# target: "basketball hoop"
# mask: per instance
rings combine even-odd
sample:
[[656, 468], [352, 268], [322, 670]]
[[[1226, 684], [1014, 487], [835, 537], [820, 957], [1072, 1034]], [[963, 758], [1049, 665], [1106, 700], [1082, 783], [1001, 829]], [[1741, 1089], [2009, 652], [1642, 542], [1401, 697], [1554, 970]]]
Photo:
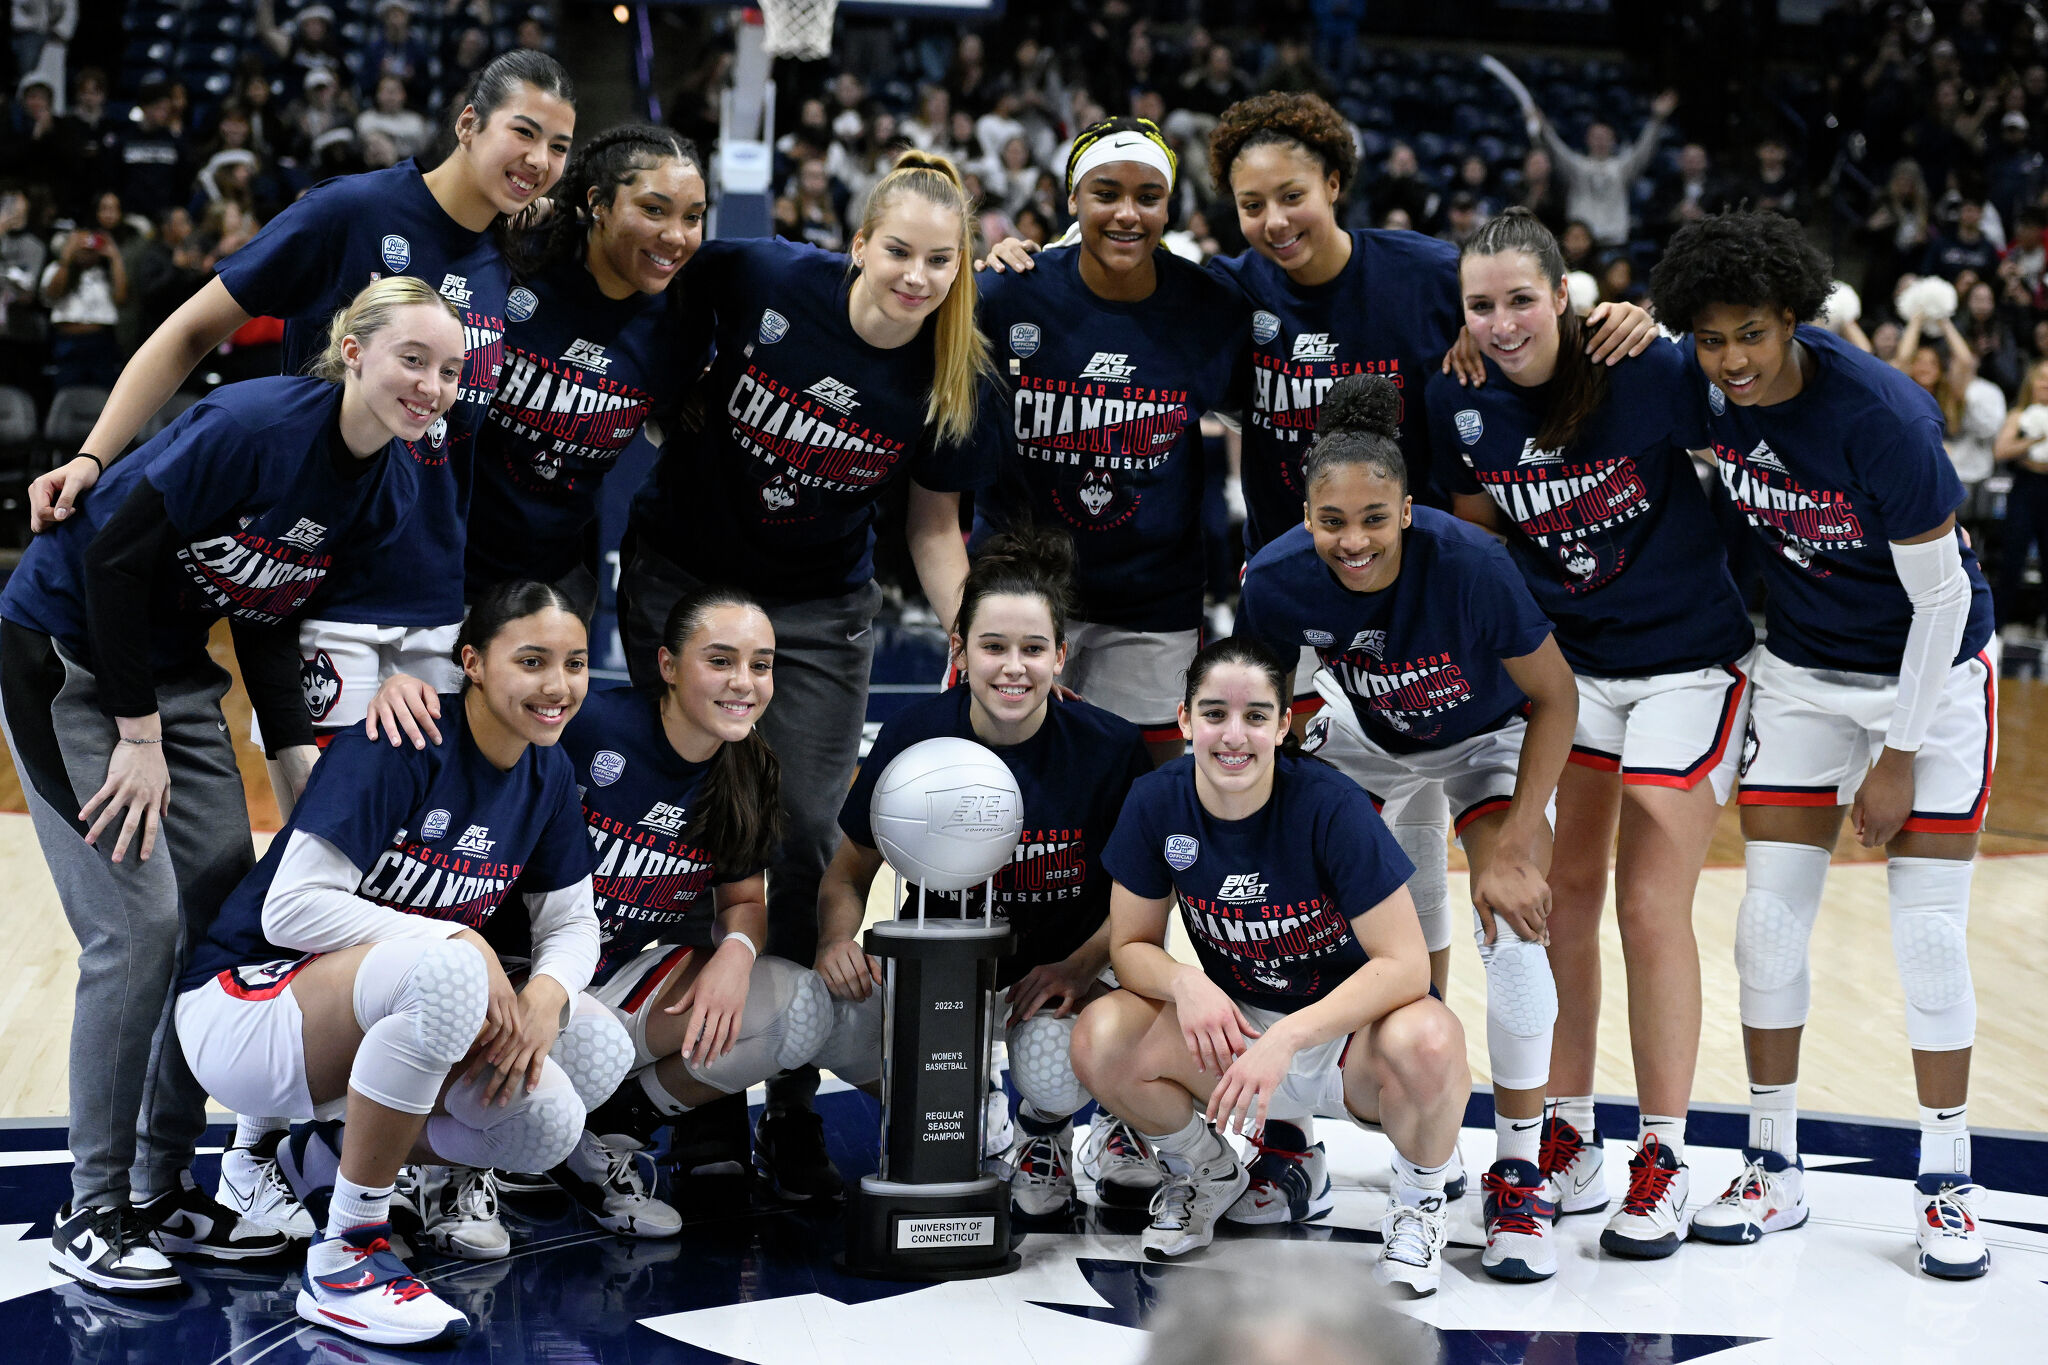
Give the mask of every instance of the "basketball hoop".
[[758, 0], [764, 23], [764, 50], [772, 57], [787, 57], [804, 61], [820, 60], [829, 56], [837, 0]]

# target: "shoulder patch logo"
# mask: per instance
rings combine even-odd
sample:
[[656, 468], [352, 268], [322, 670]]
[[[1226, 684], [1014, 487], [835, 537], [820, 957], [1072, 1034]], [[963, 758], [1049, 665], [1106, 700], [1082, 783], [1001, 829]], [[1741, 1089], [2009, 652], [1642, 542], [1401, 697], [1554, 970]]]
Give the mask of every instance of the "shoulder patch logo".
[[1482, 437], [1484, 428], [1482, 416], [1477, 410], [1468, 408], [1454, 413], [1454, 424], [1460, 440], [1467, 445], [1475, 445]]
[[1714, 415], [1722, 415], [1725, 411], [1727, 403], [1726, 394], [1716, 385], [1709, 382], [1707, 396], [1710, 409]]
[[423, 820], [420, 832], [422, 842], [434, 842], [445, 835], [450, 825], [451, 817], [449, 810], [437, 808], [429, 812]]
[[758, 331], [759, 341], [764, 345], [772, 345], [784, 338], [791, 327], [788, 319], [773, 309], [765, 309], [762, 314]]
[[1168, 864], [1176, 870], [1185, 870], [1195, 862], [1199, 855], [1199, 845], [1196, 839], [1183, 835], [1168, 836], [1164, 846], [1164, 857]]
[[599, 787], [609, 786], [616, 782], [622, 774], [626, 764], [624, 756], [615, 751], [601, 749], [592, 758], [590, 768], [592, 780]]
[[1329, 632], [1317, 629], [1304, 629], [1302, 635], [1304, 642], [1312, 648], [1324, 648], [1333, 645], [1336, 638]]
[[1029, 358], [1039, 349], [1042, 338], [1041, 328], [1037, 324], [1025, 323], [1012, 324], [1009, 330], [1009, 344], [1013, 354], [1020, 358]]
[[512, 289], [507, 297], [506, 315], [509, 322], [522, 323], [531, 319], [537, 309], [538, 303], [537, 295], [523, 286]]
[[381, 259], [392, 272], [404, 272], [411, 262], [410, 244], [406, 238], [397, 234], [388, 234], [382, 238], [380, 249]]
[[1274, 313], [1264, 310], [1259, 310], [1254, 313], [1252, 320], [1252, 334], [1256, 343], [1262, 345], [1271, 342], [1278, 333], [1281, 325], [1280, 320]]

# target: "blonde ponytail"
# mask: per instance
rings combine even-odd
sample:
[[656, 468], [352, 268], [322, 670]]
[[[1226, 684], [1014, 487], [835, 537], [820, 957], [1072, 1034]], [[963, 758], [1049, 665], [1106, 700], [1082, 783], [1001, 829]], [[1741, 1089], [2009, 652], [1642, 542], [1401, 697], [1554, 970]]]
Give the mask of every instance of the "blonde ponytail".
[[926, 419], [940, 441], [963, 443], [973, 431], [980, 382], [993, 371], [988, 345], [977, 326], [977, 294], [972, 259], [975, 215], [956, 164], [942, 155], [912, 149], [904, 151], [868, 196], [858, 233], [869, 241], [891, 203], [903, 194], [912, 194], [956, 213], [960, 221], [958, 271], [946, 298], [939, 304], [934, 322], [934, 371]]
[[342, 383], [347, 371], [342, 349], [343, 340], [352, 334], [361, 344], [392, 323], [398, 311], [411, 306], [435, 306], [444, 310], [460, 324], [461, 314], [427, 283], [413, 276], [397, 275], [373, 281], [332, 317], [326, 349], [307, 366], [307, 373], [332, 383]]

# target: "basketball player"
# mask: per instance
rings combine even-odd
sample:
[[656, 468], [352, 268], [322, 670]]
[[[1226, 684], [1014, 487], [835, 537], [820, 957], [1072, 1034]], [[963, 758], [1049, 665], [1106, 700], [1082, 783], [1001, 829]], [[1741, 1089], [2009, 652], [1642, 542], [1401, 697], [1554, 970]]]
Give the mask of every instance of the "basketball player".
[[1461, 516], [1501, 535], [1576, 676], [1577, 734], [1558, 790], [1556, 851], [1551, 868], [1550, 958], [1558, 980], [1559, 1019], [1549, 1087], [1560, 1099], [1544, 1130], [1541, 1169], [1559, 1215], [1602, 1211], [1608, 1204], [1592, 1095], [1600, 994], [1599, 928], [1612, 849], [1618, 922], [1628, 964], [1629, 1017], [1641, 1117], [1627, 1193], [1601, 1240], [1610, 1253], [1647, 1258], [1673, 1253], [1684, 1237], [1684, 1126], [1697, 1059], [1701, 1006], [1698, 954], [1691, 927], [1694, 891], [1719, 809], [1732, 791], [1748, 699], [1743, 663], [1755, 640], [1689, 450], [1702, 446], [1682, 351], [1665, 342], [1610, 369], [1586, 359], [1566, 293], [1564, 258], [1549, 230], [1519, 207], [1488, 221], [1463, 247], [1460, 264], [1466, 324], [1483, 357], [1490, 383], [1467, 389], [1445, 374], [1431, 378], [1426, 394], [1439, 479]]
[[[1386, 810], [1422, 797], [1446, 802], [1470, 864], [1475, 934], [1486, 975], [1497, 1153], [1484, 1182], [1488, 1243], [1481, 1265], [1498, 1279], [1548, 1279], [1557, 1264], [1547, 1230], [1553, 1215], [1536, 1165], [1557, 995], [1545, 953], [1551, 835], [1547, 811], [1571, 745], [1577, 698], [1571, 671], [1513, 564], [1490, 538], [1447, 514], [1413, 507], [1398, 444], [1399, 397], [1384, 375], [1342, 379], [1329, 391], [1305, 468], [1306, 521], [1261, 551], [1246, 572], [1237, 628], [1279, 650], [1310, 644], [1323, 664], [1315, 683], [1333, 710], [1311, 722], [1306, 746], [1354, 779]], [[1297, 1157], [1327, 1208], [1327, 1178], [1320, 1149], [1305, 1140]]]
[[1080, 241], [1044, 252], [1031, 271], [994, 274], [985, 280], [980, 319], [1008, 379], [1000, 477], [990, 495], [976, 500], [977, 534], [1033, 522], [1068, 529], [1078, 553], [1075, 619], [1068, 623], [1064, 685], [1143, 729], [1158, 762], [1177, 757], [1184, 747], [1175, 717], [1184, 670], [1199, 644], [1203, 579], [1199, 507], [1202, 488], [1202, 412], [1237, 405], [1229, 390], [1240, 375], [1250, 327], [1229, 285], [1159, 247], [1177, 180], [1177, 160], [1156, 125], [1122, 116], [1093, 124], [1075, 137], [1065, 177]]
[[[942, 625], [949, 629], [967, 568], [958, 494], [992, 477], [975, 427], [990, 363], [976, 324], [974, 276], [966, 267], [974, 219], [954, 165], [943, 157], [907, 151], [872, 191], [849, 257], [774, 238], [706, 242], [688, 267], [677, 304], [714, 332], [717, 356], [706, 378], [704, 429], [669, 442], [653, 479], [637, 498], [621, 555], [619, 614], [629, 669], [640, 687], [655, 687], [654, 663], [670, 605], [699, 583], [738, 585], [758, 597], [774, 625], [779, 704], [762, 731], [781, 761], [787, 836], [770, 874], [770, 953], [803, 963], [814, 959], [818, 882], [838, 842], [834, 818], [857, 759], [881, 592], [873, 577], [874, 526], [883, 497], [908, 478], [908, 541], [921, 583]], [[773, 1086], [756, 1139], [756, 1161], [773, 1184], [795, 1195], [836, 1197], [844, 1187], [824, 1150], [822, 1125], [810, 1108], [817, 1072], [806, 1068]]]
[[[548, 1170], [570, 1155], [592, 1098], [610, 1094], [630, 1064], [632, 1046], [611, 1013], [583, 992], [599, 952], [589, 850], [571, 762], [554, 747], [588, 685], [586, 632], [566, 596], [531, 581], [503, 584], [474, 605], [461, 632], [463, 692], [445, 698], [441, 745], [392, 747], [355, 730], [335, 741], [267, 855], [228, 899], [179, 983], [178, 1038], [201, 1086], [239, 1111], [318, 1120], [294, 1132], [281, 1161], [303, 1201], [326, 1196], [326, 1228], [308, 1250], [296, 1310], [307, 1321], [371, 1345], [409, 1345], [464, 1336], [468, 1319], [415, 1278], [390, 1247], [389, 1211], [397, 1169], [408, 1159], [485, 1169]], [[483, 934], [516, 885], [531, 921], [532, 971], [517, 991]]]
[[1976, 1012], [1966, 933], [1972, 863], [1988, 800], [1996, 743], [1991, 594], [1953, 515], [1965, 494], [1942, 445], [1944, 419], [1931, 399], [1901, 373], [1812, 325], [1831, 287], [1832, 266], [1791, 219], [1744, 210], [1682, 228], [1652, 280], [1660, 316], [1692, 333], [1693, 379], [1722, 483], [1766, 548], [1766, 639], [1750, 669], [1754, 688], [1741, 781], [1747, 886], [1737, 922], [1736, 951], [1751, 1099], [1746, 1170], [1691, 1222], [1695, 1238], [1743, 1244], [1807, 1220], [1796, 1135], [1798, 1055], [1809, 1003], [1808, 945], [1845, 809], [1859, 844], [1886, 848], [1891, 922], [1920, 1106], [1921, 1148], [1914, 1215], [1920, 1270], [1937, 1278], [1970, 1279], [1986, 1273], [1989, 1254], [1973, 1210], [1982, 1192], [1971, 1180], [1966, 1094]]
[[[1109, 882], [1099, 860], [1133, 781], [1153, 766], [1139, 732], [1129, 723], [1087, 702], [1053, 696], [1068, 652], [1068, 598], [1076, 551], [1064, 532], [1042, 529], [994, 534], [985, 541], [967, 577], [951, 646], [953, 667], [966, 684], [912, 704], [884, 724], [840, 811], [843, 840], [820, 888], [818, 971], [837, 1000], [863, 1005], [860, 1019], [843, 1022], [828, 1050], [835, 1072], [858, 1082], [880, 1076], [880, 976], [857, 940], [870, 888], [883, 863], [870, 818], [876, 784], [892, 759], [914, 744], [942, 736], [988, 745], [1016, 777], [1022, 798], [1023, 828], [1013, 862], [994, 876], [995, 913], [1018, 933], [1017, 949], [998, 963], [996, 985], [1004, 994], [1011, 1079], [1019, 1093], [1017, 1142], [1008, 1158], [1014, 1207], [1032, 1217], [1063, 1212], [1074, 1198], [1072, 1116], [1089, 1102], [1069, 1062], [1069, 1043], [1080, 1009], [1107, 990]], [[1103, 1163], [1096, 1187], [1104, 1203], [1142, 1207], [1160, 1178], [1134, 1133], [1104, 1131], [1090, 1135]], [[974, 915], [983, 909], [971, 893], [926, 893], [937, 913]]]
[[[72, 1197], [56, 1217], [51, 1265], [85, 1284], [114, 1293], [160, 1291], [180, 1283], [163, 1250], [231, 1260], [278, 1253], [288, 1240], [275, 1225], [259, 1226], [197, 1190], [187, 1169], [205, 1122], [205, 1096], [165, 1028], [177, 962], [254, 861], [245, 799], [220, 704], [230, 680], [206, 653], [210, 623], [228, 617], [247, 690], [285, 771], [301, 784], [314, 755], [312, 726], [297, 688], [296, 619], [329, 573], [352, 556], [389, 554], [416, 497], [406, 449], [451, 407], [463, 366], [463, 331], [446, 302], [420, 281], [399, 277], [372, 285], [336, 317], [315, 377], [280, 377], [224, 387], [197, 404], [110, 474], [100, 492], [32, 543], [0, 598], [0, 715], [43, 850], [82, 952], [70, 1058]], [[291, 1200], [245, 1164], [246, 1207], [275, 1215]]]
[[[1168, 1169], [1142, 1243], [1148, 1258], [1167, 1261], [1210, 1244], [1217, 1218], [1246, 1191], [1250, 1177], [1220, 1135], [1233, 1128], [1257, 1140], [1273, 1111], [1341, 1114], [1386, 1127], [1395, 1149], [1393, 1201], [1380, 1226], [1384, 1245], [1375, 1278], [1427, 1295], [1438, 1288], [1445, 1235], [1443, 1179], [1469, 1091], [1462, 1031], [1454, 1014], [1430, 995], [1427, 954], [1405, 883], [1412, 869], [1358, 786], [1340, 773], [1297, 752], [1288, 728], [1288, 665], [1254, 640], [1236, 637], [1205, 647], [1190, 667], [1182, 714], [1193, 753], [1137, 780], [1102, 858], [1111, 878], [1111, 951], [1120, 988], [1087, 1006], [1074, 1034], [1072, 1056], [1076, 1076], [1106, 1107], [1142, 1132]], [[1178, 963], [1162, 946], [1175, 899], [1201, 965]]]

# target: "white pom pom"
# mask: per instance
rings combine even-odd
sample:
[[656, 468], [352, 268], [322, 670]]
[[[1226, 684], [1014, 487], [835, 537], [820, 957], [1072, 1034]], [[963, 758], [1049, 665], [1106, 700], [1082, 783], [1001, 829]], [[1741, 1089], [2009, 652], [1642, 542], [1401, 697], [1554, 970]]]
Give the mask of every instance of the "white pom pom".
[[1836, 280], [1823, 305], [1823, 324], [1831, 330], [1838, 330], [1847, 325], [1860, 320], [1861, 306], [1860, 298], [1854, 289], [1845, 282]]
[[1599, 287], [1595, 278], [1589, 273], [1582, 271], [1570, 271], [1566, 277], [1569, 300], [1574, 311], [1582, 315], [1589, 312], [1599, 302]]
[[1929, 276], [1918, 279], [1900, 294], [1897, 301], [1900, 314], [1907, 319], [1918, 317], [1926, 321], [1939, 322], [1954, 317], [1958, 304], [1957, 292], [1952, 284], [1938, 277]]
[[2048, 406], [2033, 404], [2023, 409], [2019, 416], [2017, 426], [2019, 433], [2033, 440], [2048, 439]]

